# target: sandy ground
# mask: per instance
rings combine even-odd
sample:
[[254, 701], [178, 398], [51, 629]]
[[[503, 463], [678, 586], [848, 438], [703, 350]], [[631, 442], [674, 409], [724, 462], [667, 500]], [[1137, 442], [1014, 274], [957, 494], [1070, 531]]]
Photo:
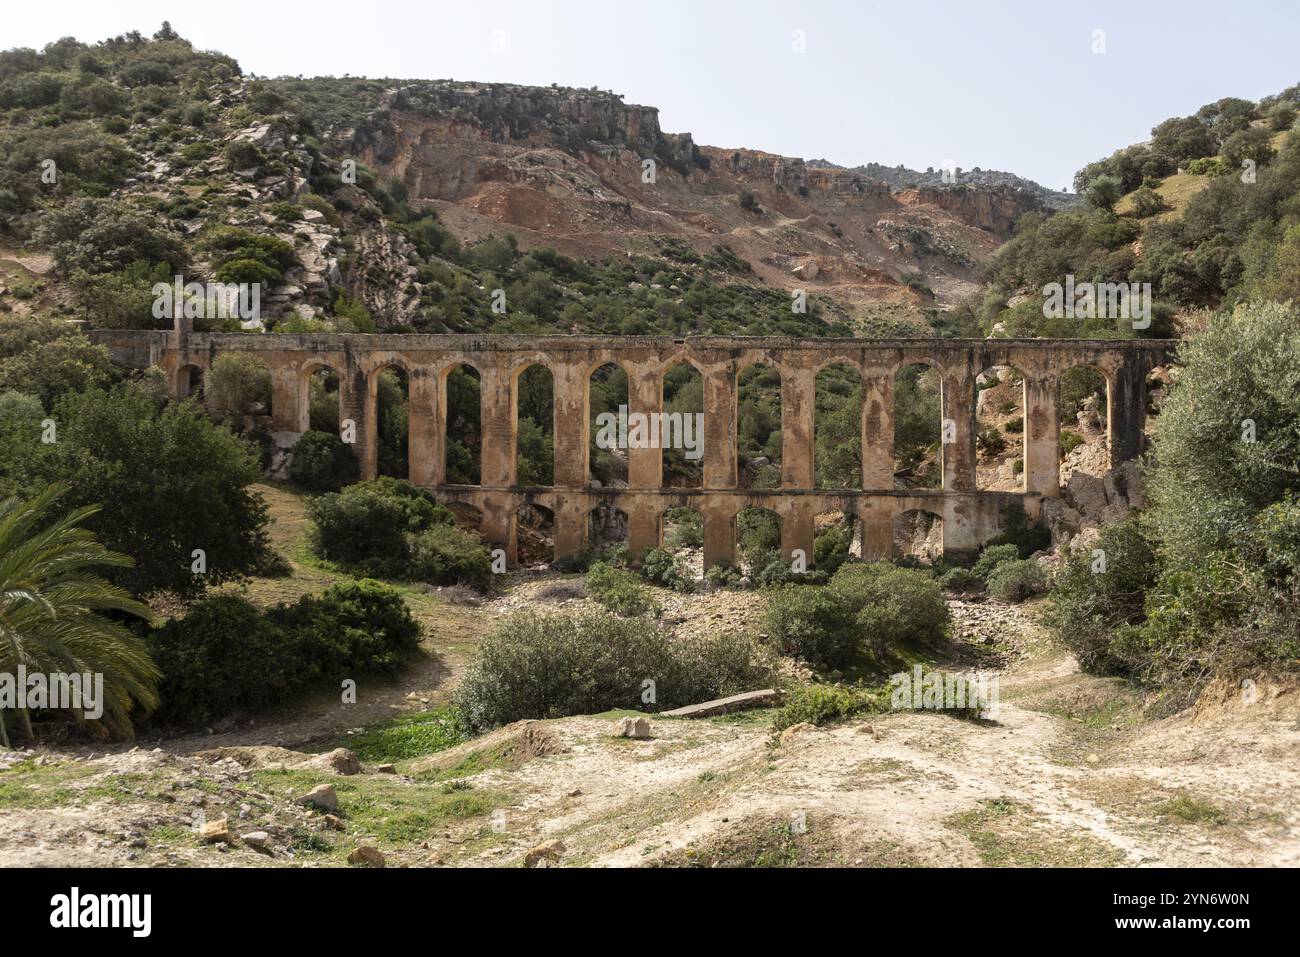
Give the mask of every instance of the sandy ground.
[[[821, 864], [856, 866], [971, 865], [1300, 865], [1300, 702], [1295, 690], [1264, 686], [1250, 705], [1234, 689], [1208, 694], [1194, 710], [1157, 721], [1144, 717], [1133, 693], [1117, 681], [1084, 676], [1019, 608], [958, 603], [955, 660], [1002, 663], [1000, 704], [992, 721], [965, 720], [938, 713], [889, 713], [772, 739], [770, 710], [696, 721], [653, 718], [651, 740], [615, 738], [616, 715], [520, 723], [438, 754], [399, 763], [396, 774], [335, 775], [327, 768], [295, 769], [303, 756], [259, 747], [186, 754], [191, 743], [207, 749], [265, 736], [275, 723], [240, 732], [93, 757], [58, 752], [6, 757], [0, 781], [0, 865], [265, 865], [342, 864], [348, 850], [364, 843], [381, 847], [391, 866], [518, 866], [530, 849], [555, 840], [564, 846], [551, 863], [566, 866]], [[242, 845], [201, 845], [190, 829], [198, 812], [210, 820], [227, 815], [233, 831], [265, 830], [273, 837], [271, 856]], [[293, 799], [315, 783], [337, 783], [340, 807], [337, 829]], [[309, 711], [281, 729], [290, 739], [331, 724]], [[437, 695], [447, 676], [411, 674], [410, 682]], [[413, 708], [400, 685], [383, 705]], [[494, 616], [506, 605], [475, 610]], [[708, 612], [729, 617], [746, 609]]]

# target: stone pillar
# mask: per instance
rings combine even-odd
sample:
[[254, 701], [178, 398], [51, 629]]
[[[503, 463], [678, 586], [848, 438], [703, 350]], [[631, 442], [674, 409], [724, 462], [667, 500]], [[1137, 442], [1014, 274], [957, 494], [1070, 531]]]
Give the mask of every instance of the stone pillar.
[[[654, 416], [662, 411], [662, 374], [657, 365], [643, 366], [627, 367], [629, 415], [639, 413]], [[633, 489], [658, 489], [662, 486], [663, 466], [663, 449], [659, 447], [653, 448], [638, 448], [628, 447], [627, 451], [628, 461], [628, 486]], [[648, 531], [650, 518], [645, 518], [640, 523], [643, 533]], [[653, 520], [657, 529], [659, 516], [655, 513]], [[629, 517], [634, 528], [638, 526], [638, 521]], [[658, 534], [656, 530], [654, 545], [659, 544]], [[706, 459], [706, 470], [710, 459]], [[640, 541], [649, 540], [644, 537]]]
[[1142, 452], [1144, 445], [1145, 405], [1145, 382], [1148, 369], [1146, 355], [1133, 350], [1124, 350], [1120, 365], [1113, 375], [1108, 374], [1108, 433], [1110, 448], [1110, 464], [1112, 468], [1124, 462], [1137, 458]]
[[1024, 491], [1047, 497], [1059, 496], [1059, 431], [1058, 384], [1055, 376], [1025, 376], [1023, 393]]
[[781, 556], [788, 562], [793, 561], [795, 549], [803, 550], [808, 568], [813, 566], [815, 530], [814, 524], [815, 514], [813, 505], [798, 499], [790, 501], [790, 507], [780, 516], [781, 526]]
[[515, 537], [513, 504], [509, 495], [498, 493], [485, 495], [482, 503], [480, 533], [483, 540], [491, 548], [501, 548], [506, 550], [508, 564], [514, 564], [514, 541]]
[[703, 375], [703, 409], [704, 429], [702, 449], [704, 454], [703, 475], [703, 487], [709, 489], [732, 489], [737, 487], [737, 385], [734, 362], [708, 368]]
[[942, 501], [942, 533], [944, 554], [977, 551], [981, 545], [977, 503], [973, 494], [947, 494]]
[[353, 449], [358, 458], [362, 480], [373, 480], [377, 473], [377, 447], [375, 443], [374, 408], [375, 404], [368, 377], [349, 355], [343, 370], [339, 371], [339, 406], [340, 432], [346, 437], [350, 423], [353, 436]]
[[720, 561], [724, 561], [734, 564], [736, 560], [736, 512], [731, 504], [725, 502], [721, 504], [709, 504], [701, 508], [704, 526], [703, 557], [703, 565], [705, 570]]
[[307, 430], [307, 425], [303, 424], [305, 418], [304, 411], [307, 407], [305, 392], [306, 384], [297, 364], [287, 361], [274, 363], [271, 368], [272, 381], [271, 417], [273, 431], [290, 432], [301, 432]]
[[588, 485], [589, 466], [588, 407], [588, 381], [584, 364], [573, 362], [552, 366], [552, 374], [554, 405], [554, 484], [556, 488], [582, 489]]
[[941, 459], [944, 490], [952, 492], [967, 492], [976, 490], [976, 453], [975, 378], [968, 363], [966, 367], [953, 370], [944, 375], [942, 385]]
[[432, 487], [442, 484], [444, 472], [442, 434], [443, 428], [437, 371], [431, 367], [417, 366], [410, 370], [408, 381], [408, 456], [409, 478], [414, 485]]
[[859, 516], [862, 532], [861, 552], [863, 561], [889, 560], [893, 554], [893, 531], [894, 513], [893, 500], [888, 498], [866, 500], [860, 505]]
[[554, 559], [558, 560], [579, 554], [586, 546], [587, 538], [588, 504], [583, 496], [565, 497], [561, 496], [557, 498], [554, 510], [553, 541]]
[[662, 514], [655, 500], [646, 499], [629, 504], [626, 509], [628, 516], [628, 547], [634, 560], [639, 561], [647, 551], [660, 546], [662, 541]]
[[782, 488], [813, 489], [814, 482], [815, 374], [811, 368], [781, 367], [782, 386]]
[[480, 484], [483, 488], [508, 488], [515, 485], [516, 466], [515, 451], [514, 383], [506, 360], [493, 357], [494, 361], [484, 362], [480, 365], [481, 439]]
[[894, 486], [894, 431], [893, 378], [887, 374], [866, 378], [863, 385], [862, 452], [863, 481], [862, 488], [868, 490], [892, 490]]

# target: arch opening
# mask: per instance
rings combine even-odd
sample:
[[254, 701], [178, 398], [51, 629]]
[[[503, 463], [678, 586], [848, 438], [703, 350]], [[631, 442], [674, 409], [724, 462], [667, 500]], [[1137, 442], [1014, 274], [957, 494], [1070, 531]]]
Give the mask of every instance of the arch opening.
[[516, 484], [523, 487], [548, 487], [554, 485], [554, 395], [553, 376], [550, 369], [539, 363], [527, 367], [516, 377], [514, 395]]
[[738, 542], [737, 553], [741, 567], [745, 574], [754, 577], [772, 562], [781, 562], [781, 519], [775, 511], [767, 508], [753, 506], [740, 510], [736, 519]]
[[480, 375], [473, 366], [462, 364], [452, 368], [446, 375], [445, 387], [446, 397], [444, 417], [445, 452], [445, 474], [447, 483], [453, 485], [479, 485], [481, 481], [481, 398]]
[[1025, 468], [1026, 388], [1023, 374], [1013, 366], [990, 366], [980, 372], [976, 379], [976, 486], [978, 490], [1019, 492], [1025, 489]]
[[909, 509], [900, 513], [894, 520], [894, 552], [897, 557], [910, 559], [929, 564], [937, 561], [943, 556], [943, 521], [940, 515], [924, 509]]
[[515, 536], [516, 566], [522, 568], [538, 568], [548, 566], [554, 562], [554, 540], [555, 518], [553, 510], [544, 506], [530, 503], [520, 506], [515, 512]]
[[941, 438], [942, 434], [941, 377], [938, 370], [926, 363], [914, 363], [903, 367], [896, 372], [893, 386], [894, 426], [895, 487], [900, 489], [919, 488], [938, 488], [942, 487]]
[[1080, 364], [1065, 370], [1058, 379], [1058, 410], [1060, 417], [1059, 447], [1060, 461], [1059, 479], [1063, 488], [1077, 471], [1100, 478], [1110, 469], [1110, 445], [1113, 440], [1109, 427], [1110, 388], [1106, 375], [1094, 365]]
[[737, 449], [738, 483], [740, 488], [773, 489], [780, 487], [782, 454], [782, 382], [779, 370], [773, 364], [756, 363], [743, 370], [737, 378]]
[[589, 422], [588, 480], [595, 487], [626, 488], [628, 480], [628, 462], [627, 449], [620, 444], [616, 428], [612, 436], [607, 424], [611, 421], [618, 422], [620, 411], [628, 408], [628, 379], [626, 370], [614, 363], [606, 363], [592, 372], [588, 380]]
[[401, 366], [391, 365], [377, 372], [375, 378], [377, 469], [379, 475], [408, 479], [410, 474], [409, 451], [410, 447], [409, 376]]
[[863, 391], [861, 376], [857, 369], [843, 362], [834, 362], [820, 370], [815, 378], [814, 427], [814, 484], [817, 488], [840, 489], [862, 489], [862, 441]]
[[699, 370], [689, 363], [681, 362], [668, 369], [662, 378], [663, 400], [663, 411], [660, 440], [662, 451], [664, 487], [679, 488], [701, 488], [703, 484], [703, 419], [704, 407], [703, 378]]

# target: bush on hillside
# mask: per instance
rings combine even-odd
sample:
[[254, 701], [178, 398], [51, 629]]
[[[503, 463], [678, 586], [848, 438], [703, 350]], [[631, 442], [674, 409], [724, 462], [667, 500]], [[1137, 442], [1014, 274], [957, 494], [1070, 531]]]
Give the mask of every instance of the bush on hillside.
[[850, 563], [842, 567], [832, 579], [827, 590], [845, 603], [854, 616], [863, 648], [878, 656], [902, 643], [922, 644], [941, 640], [947, 633], [952, 618], [939, 585], [928, 570], [900, 567], [884, 561], [872, 563]]
[[763, 628], [781, 653], [803, 659], [815, 667], [829, 670], [842, 668], [851, 663], [859, 652], [861, 632], [856, 622], [856, 611], [842, 596], [828, 589], [789, 584], [771, 590]]
[[409, 553], [406, 574], [411, 579], [437, 585], [463, 584], [485, 592], [492, 584], [492, 560], [490, 551], [477, 536], [450, 524], [436, 524], [426, 529], [409, 535]]
[[352, 446], [344, 442], [337, 434], [314, 431], [306, 431], [298, 440], [291, 449], [287, 470], [289, 478], [293, 483], [309, 490], [318, 492], [335, 491], [358, 480], [360, 473], [359, 463]]
[[151, 633], [148, 639], [149, 650], [163, 675], [159, 716], [169, 721], [206, 722], [234, 712], [265, 707], [314, 682], [352, 677], [367, 673], [394, 674], [419, 646], [419, 628], [398, 592], [377, 582], [363, 581], [333, 586], [319, 596], [305, 596], [297, 602], [262, 611], [236, 595], [218, 595], [196, 604], [183, 619], [173, 619]]
[[636, 574], [601, 562], [592, 564], [586, 575], [586, 588], [591, 597], [604, 608], [622, 617], [634, 617], [658, 614], [660, 609], [648, 590]]
[[987, 585], [989, 594], [1000, 600], [1015, 603], [1042, 593], [1046, 590], [1046, 575], [1041, 565], [1037, 561], [1017, 559], [1000, 563], [988, 576]]
[[971, 569], [972, 573], [985, 582], [997, 567], [1004, 562], [1013, 561], [1019, 559], [1019, 549], [1013, 544], [990, 545], [984, 548]]

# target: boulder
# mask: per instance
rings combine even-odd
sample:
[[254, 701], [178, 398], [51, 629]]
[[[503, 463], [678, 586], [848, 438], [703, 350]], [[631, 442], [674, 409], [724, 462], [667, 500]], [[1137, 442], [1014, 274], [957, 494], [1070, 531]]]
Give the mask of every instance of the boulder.
[[781, 734], [779, 738], [780, 745], [784, 746], [798, 736], [817, 730], [815, 726], [806, 722], [801, 722], [785, 729]]
[[223, 817], [221, 819], [204, 823], [201, 827], [199, 836], [202, 843], [213, 843], [230, 844], [234, 842], [234, 836], [230, 831], [227, 818]]
[[385, 868], [385, 859], [382, 853], [376, 848], [369, 846], [362, 846], [354, 849], [348, 856], [348, 864], [379, 868]]
[[643, 717], [629, 717], [622, 719], [615, 727], [615, 736], [642, 740], [651, 738], [651, 730], [649, 721]]
[[566, 852], [567, 848], [560, 840], [551, 840], [538, 845], [527, 852], [524, 858], [524, 866], [528, 868], [543, 867], [549, 866], [558, 862]]
[[270, 842], [270, 835], [265, 831], [257, 830], [240, 835], [241, 842], [259, 852], [268, 854], [272, 853]]
[[296, 800], [297, 804], [314, 807], [332, 813], [338, 810], [338, 800], [334, 786], [330, 784], [320, 784]]
[[729, 696], [661, 713], [663, 717], [684, 718], [696, 719], [724, 714], [749, 708], [770, 707], [780, 703], [782, 693], [772, 688]]
[[1066, 486], [1065, 495], [1067, 502], [1082, 515], [1087, 522], [1094, 523], [1100, 520], [1103, 511], [1108, 503], [1103, 481], [1095, 476], [1081, 471], [1076, 471], [1070, 476]]

